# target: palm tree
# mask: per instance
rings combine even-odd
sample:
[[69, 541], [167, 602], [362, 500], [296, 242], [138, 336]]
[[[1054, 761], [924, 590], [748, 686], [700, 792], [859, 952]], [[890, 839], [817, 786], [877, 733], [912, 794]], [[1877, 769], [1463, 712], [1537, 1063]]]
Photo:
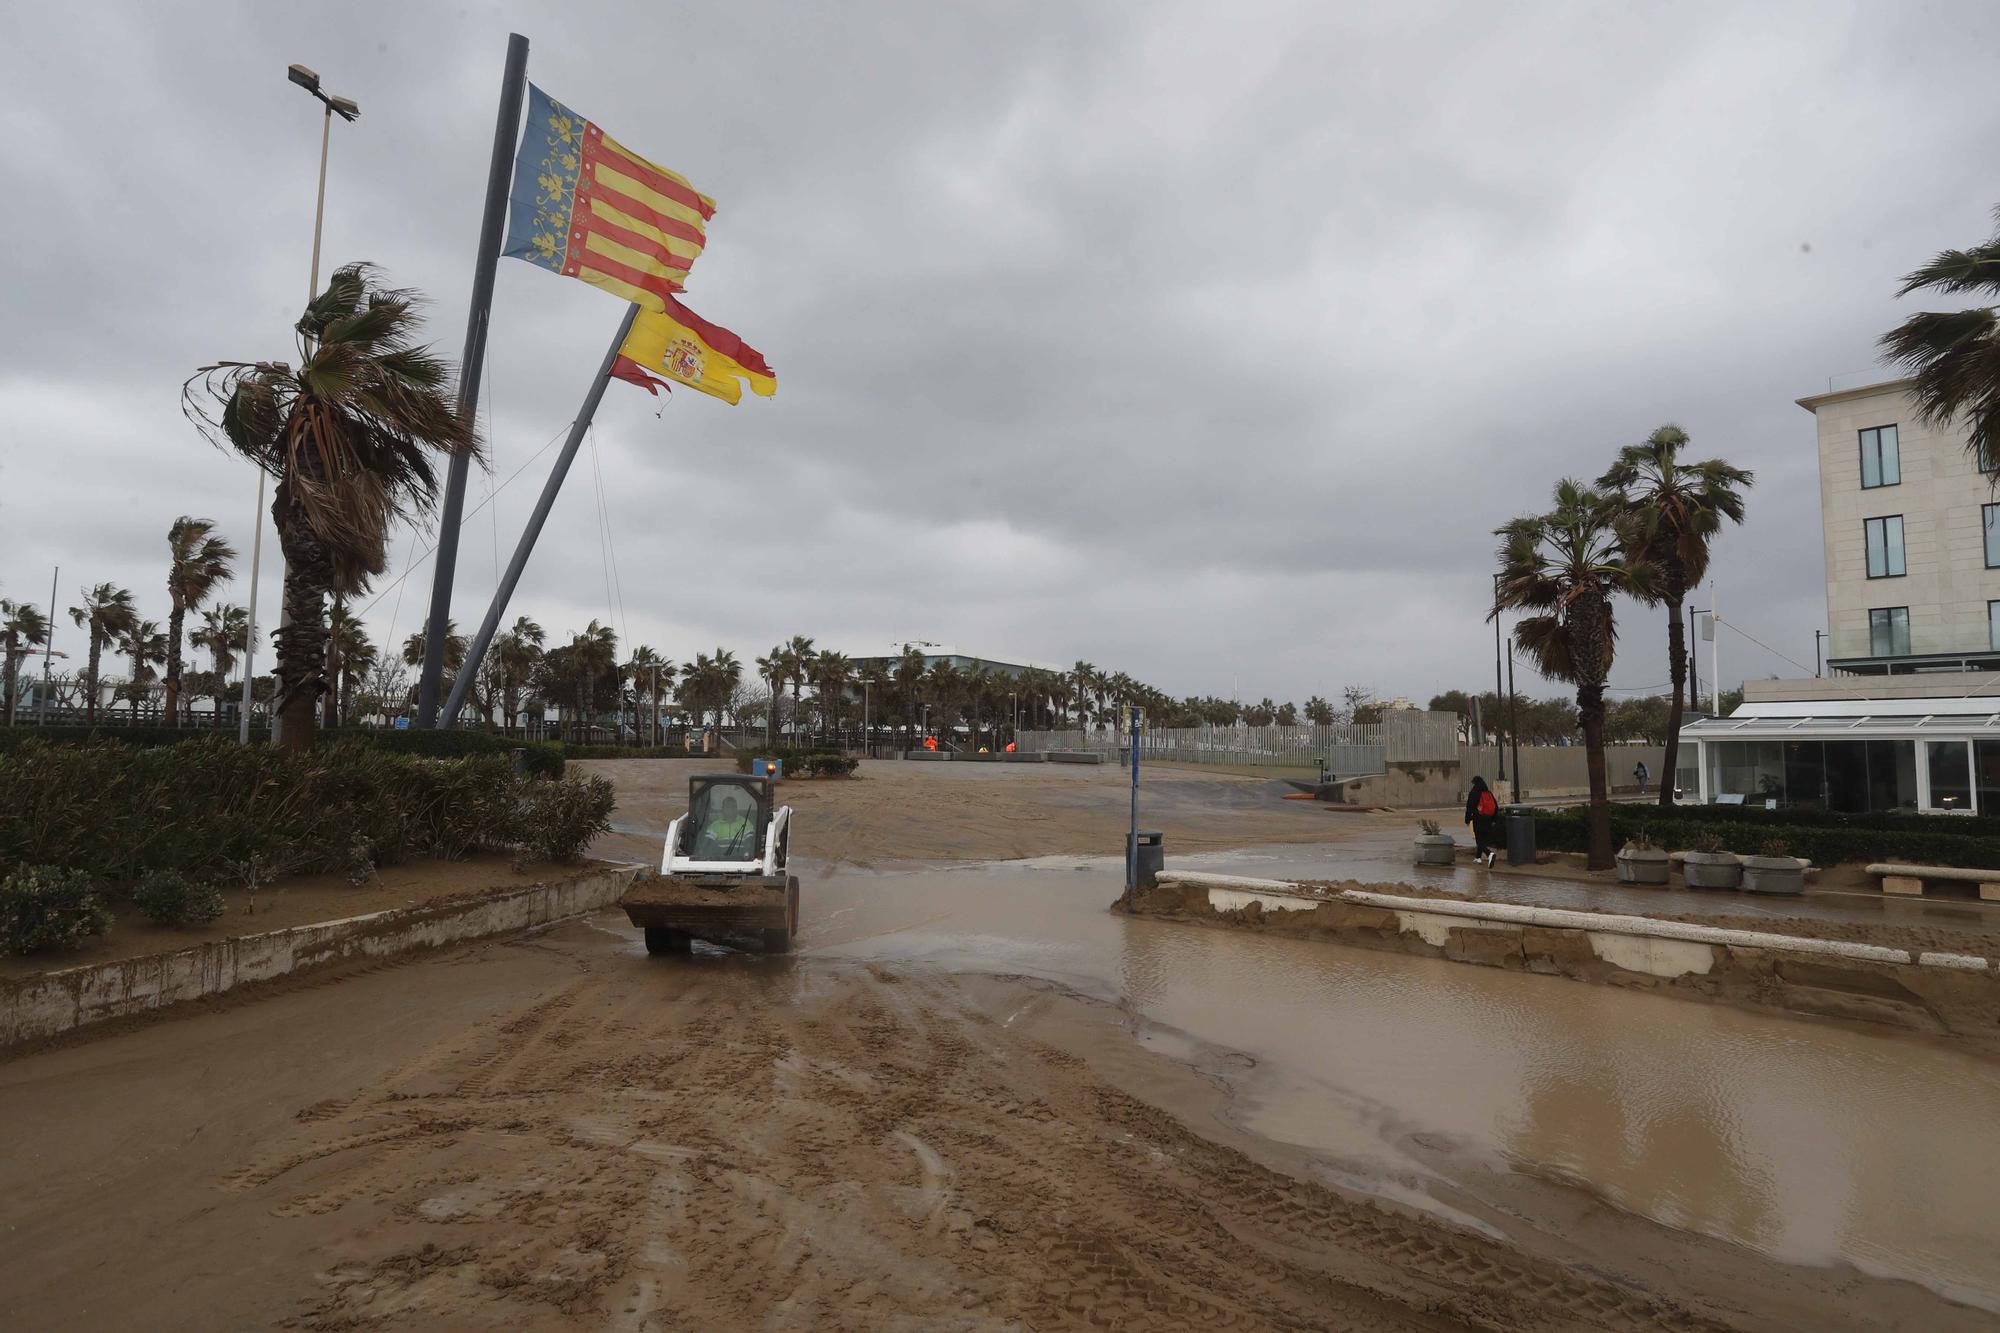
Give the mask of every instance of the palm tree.
[[1591, 806], [1588, 868], [1606, 870], [1613, 865], [1604, 752], [1605, 686], [1615, 651], [1616, 634], [1612, 598], [1619, 591], [1653, 597], [1653, 572], [1643, 559], [1643, 538], [1612, 499], [1567, 478], [1554, 488], [1554, 507], [1546, 514], [1516, 518], [1499, 529], [1501, 575], [1494, 616], [1507, 608], [1532, 612], [1517, 622], [1513, 636], [1544, 677], [1576, 685], [1578, 718], [1586, 744]]
[[88, 637], [88, 651], [86, 675], [86, 721], [94, 725], [98, 701], [101, 654], [106, 644], [117, 642], [138, 625], [132, 594], [107, 582], [83, 590], [83, 604], [68, 609], [74, 624], [86, 630]]
[[47, 644], [50, 624], [37, 607], [0, 598], [0, 646], [4, 646], [4, 696], [4, 707], [0, 707], [0, 718], [9, 726], [14, 724], [18, 693], [18, 676], [23, 650]]
[[228, 681], [236, 661], [236, 651], [246, 643], [248, 631], [248, 617], [246, 609], [230, 604], [225, 604], [202, 611], [203, 625], [189, 636], [190, 644], [197, 649], [211, 652], [214, 665], [214, 689], [218, 715], [228, 687]]
[[777, 701], [788, 669], [783, 645], [778, 645], [769, 650], [768, 654], [753, 660], [759, 680], [768, 684], [771, 696], [771, 704], [766, 710], [766, 746], [771, 746], [777, 710]]
[[905, 644], [902, 648], [893, 671], [897, 695], [905, 710], [911, 743], [915, 744], [918, 725], [918, 711], [920, 703], [920, 692], [926, 668], [925, 655], [919, 647]]
[[325, 696], [321, 725], [329, 729], [338, 725], [347, 715], [347, 704], [358, 658], [374, 658], [375, 650], [364, 625], [347, 610], [343, 599], [337, 596], [329, 616], [327, 640], [327, 675], [333, 686]]
[[385, 568], [390, 523], [430, 513], [438, 491], [434, 457], [478, 454], [475, 427], [452, 403], [452, 367], [415, 342], [420, 326], [414, 294], [380, 286], [370, 265], [354, 264], [340, 268], [296, 323], [300, 364], [224, 362], [204, 367], [184, 385], [184, 409], [213, 442], [243, 455], [278, 481], [272, 512], [286, 562], [283, 599], [289, 622], [277, 631], [276, 711], [285, 748], [308, 749], [316, 727], [315, 704], [325, 689], [326, 596], [333, 591], [353, 590]]
[[1088, 734], [1088, 713], [1087, 700], [1098, 670], [1087, 661], [1079, 660], [1074, 665], [1067, 679], [1069, 697], [1074, 700], [1078, 727]]
[[511, 628], [494, 641], [493, 651], [502, 669], [503, 691], [502, 713], [504, 727], [511, 732], [518, 712], [520, 688], [531, 679], [541, 658], [545, 635], [541, 626], [526, 616], [519, 616]]
[[813, 675], [821, 719], [822, 735], [832, 726], [837, 725], [847, 701], [847, 693], [854, 683], [854, 668], [851, 659], [841, 653], [823, 650], [816, 654]]
[[[649, 646], [641, 645], [635, 649], [622, 670], [624, 677], [633, 684], [635, 700], [649, 700], [657, 709], [658, 701], [672, 684], [675, 673], [675, 665]], [[640, 720], [635, 716], [635, 731]], [[650, 716], [644, 720], [650, 723]]]
[[[1915, 314], [1879, 340], [1885, 355], [1915, 377], [1911, 395], [1924, 422], [1938, 429], [1956, 420], [1966, 429], [1967, 450], [1983, 472], [1993, 472], [2000, 463], [2000, 309], [1988, 304], [1954, 312]], [[1947, 250], [1904, 278], [1898, 297], [1929, 289], [1941, 295], [2000, 295], [2000, 232], [1969, 250]]]
[[146, 687], [158, 677], [152, 667], [166, 663], [169, 651], [165, 636], [156, 621], [144, 620], [136, 623], [121, 639], [117, 647], [131, 658], [132, 668], [125, 690], [135, 722], [141, 704], [147, 693]]
[[231, 565], [238, 553], [228, 542], [214, 534], [216, 525], [210, 520], [181, 515], [169, 529], [170, 564], [167, 585], [170, 597], [170, 613], [167, 632], [166, 684], [163, 705], [168, 727], [180, 726], [179, 702], [182, 682], [182, 647], [186, 612], [200, 607], [218, 585], [233, 578]]
[[796, 734], [801, 722], [800, 703], [804, 679], [811, 673], [817, 656], [812, 638], [796, 635], [780, 650], [780, 660], [784, 663], [786, 677], [792, 685], [793, 695], [792, 725]]
[[1708, 567], [1713, 540], [1725, 519], [1740, 524], [1744, 515], [1743, 491], [1753, 484], [1753, 474], [1716, 458], [1692, 464], [1679, 462], [1679, 453], [1690, 441], [1682, 428], [1668, 423], [1655, 430], [1644, 443], [1625, 446], [1597, 484], [1621, 506], [1637, 530], [1641, 556], [1656, 573], [1651, 600], [1666, 604], [1671, 692], [1658, 804], [1672, 807], [1688, 667], [1683, 608], [1687, 591], [1698, 586]]
[[356, 686], [365, 680], [378, 661], [378, 649], [369, 640], [364, 628], [357, 623], [352, 638], [343, 651], [340, 662], [340, 674], [336, 681], [337, 717], [344, 723], [353, 721]]

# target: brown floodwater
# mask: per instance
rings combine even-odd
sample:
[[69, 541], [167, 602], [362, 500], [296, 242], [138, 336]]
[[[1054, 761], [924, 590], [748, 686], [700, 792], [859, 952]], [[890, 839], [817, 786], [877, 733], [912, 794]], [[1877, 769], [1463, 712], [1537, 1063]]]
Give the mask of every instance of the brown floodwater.
[[1242, 1126], [1323, 1154], [1339, 1182], [1466, 1220], [1431, 1193], [1474, 1193], [1495, 1166], [1574, 1184], [1637, 1214], [1803, 1263], [1848, 1263], [1873, 1274], [1910, 1279], [1959, 1300], [2000, 1311], [2000, 1145], [2000, 1066], [1927, 1039], [1420, 958], [1123, 916], [1106, 910], [1122, 883], [1123, 865], [1104, 859], [1059, 857], [1013, 862], [875, 871], [808, 867], [800, 949], [810, 956], [1038, 977], [1127, 1010], [1143, 1040], [1172, 1055], [1219, 1049], [1248, 1057], [1230, 1077]]

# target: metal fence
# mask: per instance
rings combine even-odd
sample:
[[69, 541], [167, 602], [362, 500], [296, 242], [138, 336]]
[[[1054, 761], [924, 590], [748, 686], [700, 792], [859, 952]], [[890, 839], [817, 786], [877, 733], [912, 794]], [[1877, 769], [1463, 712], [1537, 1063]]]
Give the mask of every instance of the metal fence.
[[[1402, 710], [1386, 714], [1382, 723], [1315, 726], [1215, 726], [1148, 729], [1141, 732], [1141, 761], [1284, 768], [1312, 770], [1323, 761], [1328, 772], [1348, 776], [1386, 772], [1387, 762], [1455, 760], [1458, 755], [1458, 720], [1455, 714]], [[1079, 751], [1124, 755], [1128, 738], [1108, 727], [1086, 731], [1022, 731], [1017, 742], [1023, 751]]]

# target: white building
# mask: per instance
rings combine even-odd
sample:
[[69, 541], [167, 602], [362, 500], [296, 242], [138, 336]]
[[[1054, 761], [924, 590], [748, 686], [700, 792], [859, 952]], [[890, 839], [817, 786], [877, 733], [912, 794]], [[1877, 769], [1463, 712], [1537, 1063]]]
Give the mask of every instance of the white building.
[[1901, 379], [1798, 399], [1816, 417], [1825, 563], [1829, 669], [1836, 674], [1879, 674], [2000, 669], [2000, 498], [1993, 476], [1969, 456], [1963, 432], [1935, 430], [1921, 423], [1907, 391], [1910, 381]]
[[1839, 809], [2000, 814], [2000, 500], [1992, 474], [1969, 457], [1962, 432], [1933, 430], [1918, 419], [1905, 379], [1897, 379], [1801, 398], [1817, 424], [1829, 643], [1826, 679], [1745, 681], [1745, 702], [1728, 718], [1700, 719], [1683, 728], [1679, 785], [1702, 799]]

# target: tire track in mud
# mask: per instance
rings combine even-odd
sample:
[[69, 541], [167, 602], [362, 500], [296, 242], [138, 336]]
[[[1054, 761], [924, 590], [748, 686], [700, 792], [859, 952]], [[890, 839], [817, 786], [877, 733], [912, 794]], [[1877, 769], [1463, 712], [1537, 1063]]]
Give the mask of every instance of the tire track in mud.
[[1264, 1168], [1099, 1079], [1086, 1062], [991, 1020], [951, 979], [856, 967], [814, 968], [807, 1000], [791, 966], [705, 958], [682, 968], [599, 969], [412, 1060], [368, 1094], [302, 1106], [280, 1142], [218, 1183], [292, 1224], [319, 1228], [327, 1261], [299, 1297], [297, 1325], [310, 1329], [488, 1327], [975, 1329], [1522, 1329], [1705, 1330], [1721, 1327], [1676, 1306]]

